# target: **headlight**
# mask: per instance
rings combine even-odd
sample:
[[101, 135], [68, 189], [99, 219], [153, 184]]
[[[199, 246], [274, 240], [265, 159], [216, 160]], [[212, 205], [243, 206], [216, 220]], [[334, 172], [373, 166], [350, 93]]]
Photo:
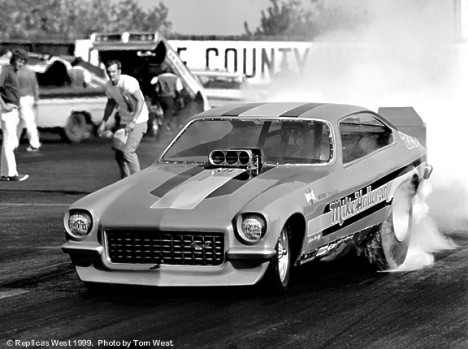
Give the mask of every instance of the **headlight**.
[[261, 216], [257, 214], [249, 214], [242, 216], [239, 229], [239, 235], [245, 242], [250, 243], [256, 243], [262, 238], [265, 233], [266, 229], [266, 224], [265, 219]]
[[92, 218], [90, 214], [86, 211], [79, 210], [81, 211], [71, 211], [69, 215], [68, 219], [66, 223], [68, 228], [67, 230], [69, 234], [78, 239], [82, 239], [88, 235], [92, 228]]

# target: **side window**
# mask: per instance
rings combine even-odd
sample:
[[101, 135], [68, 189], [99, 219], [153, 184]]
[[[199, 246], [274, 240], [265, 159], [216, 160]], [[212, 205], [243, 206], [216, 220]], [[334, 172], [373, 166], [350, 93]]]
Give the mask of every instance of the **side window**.
[[365, 156], [392, 143], [393, 139], [393, 135], [391, 129], [384, 124], [373, 115], [366, 113], [362, 113], [351, 116], [341, 121], [339, 125], [339, 128], [342, 145], [343, 163], [348, 163]]

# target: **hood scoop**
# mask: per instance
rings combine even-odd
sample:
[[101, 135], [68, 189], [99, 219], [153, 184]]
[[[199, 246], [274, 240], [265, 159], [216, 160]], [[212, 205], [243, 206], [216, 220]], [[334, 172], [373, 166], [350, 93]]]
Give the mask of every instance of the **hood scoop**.
[[219, 167], [242, 168], [247, 170], [250, 174], [254, 175], [258, 175], [261, 169], [262, 163], [262, 154], [261, 149], [255, 148], [243, 149], [245, 148], [232, 148], [234, 149], [218, 150], [213, 150], [209, 155], [209, 161], [210, 165], [215, 167]]

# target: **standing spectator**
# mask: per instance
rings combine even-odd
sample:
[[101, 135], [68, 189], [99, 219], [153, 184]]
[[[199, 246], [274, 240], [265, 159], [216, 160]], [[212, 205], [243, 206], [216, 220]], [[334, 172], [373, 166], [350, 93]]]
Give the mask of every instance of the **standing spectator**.
[[68, 73], [71, 83], [71, 87], [78, 87], [85, 88], [90, 86], [91, 82], [91, 74], [85, 69], [80, 65], [83, 61], [82, 57], [77, 57], [71, 62], [72, 68], [68, 69]]
[[3, 135], [0, 166], [1, 181], [22, 181], [30, 177], [26, 174], [19, 174], [17, 170], [16, 161], [14, 152], [18, 145], [17, 130], [19, 122], [19, 116], [18, 109], [20, 105], [20, 90], [17, 72], [23, 67], [27, 60], [27, 53], [23, 50], [19, 49], [13, 51], [10, 60], [10, 64], [2, 69], [0, 76], [0, 95], [1, 117], [1, 124]]
[[17, 74], [20, 88], [20, 107], [19, 111], [20, 121], [17, 135], [19, 140], [21, 139], [21, 135], [24, 127], [26, 130], [27, 136], [29, 140], [29, 146], [25, 149], [28, 151], [38, 151], [41, 146], [39, 138], [39, 135], [36, 124], [36, 116], [37, 104], [39, 100], [39, 87], [35, 72], [28, 67], [25, 66], [18, 70]]
[[174, 132], [178, 130], [177, 110], [179, 101], [181, 101], [183, 86], [180, 78], [176, 75], [168, 71], [167, 67], [163, 67], [161, 74], [151, 80], [151, 84], [155, 85], [156, 94], [159, 101], [164, 112], [164, 121], [162, 127], [163, 131], [167, 131]]
[[106, 63], [106, 70], [109, 80], [106, 84], [106, 93], [108, 98], [104, 113], [103, 120], [100, 125], [98, 131], [100, 135], [105, 132], [107, 121], [117, 107], [120, 119], [120, 127], [125, 130], [126, 141], [122, 149], [118, 149], [114, 147], [116, 160], [118, 164], [122, 178], [126, 177], [140, 170], [140, 165], [136, 151], [143, 136], [147, 129], [148, 111], [141, 89], [137, 80], [129, 75], [121, 74], [121, 62], [117, 60], [111, 60]]

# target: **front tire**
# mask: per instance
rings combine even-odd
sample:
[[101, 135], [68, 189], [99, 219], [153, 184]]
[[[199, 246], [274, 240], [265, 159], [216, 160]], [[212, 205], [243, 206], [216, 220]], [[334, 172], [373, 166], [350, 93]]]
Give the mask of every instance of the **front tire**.
[[84, 286], [86, 287], [87, 291], [93, 294], [99, 295], [104, 294], [108, 294], [110, 290], [111, 286], [110, 284], [99, 283], [95, 282], [84, 282]]
[[373, 228], [375, 230], [370, 239], [366, 241], [362, 247], [362, 255], [370, 266], [378, 270], [386, 270], [395, 269], [404, 263], [407, 255], [412, 231], [413, 197], [415, 193], [414, 182], [405, 182], [398, 187], [394, 195], [389, 213], [385, 221]]
[[265, 276], [268, 288], [272, 290], [277, 294], [281, 294], [286, 291], [290, 283], [292, 265], [291, 238], [291, 229], [288, 223], [286, 224], [281, 231], [280, 235], [275, 248], [276, 252], [275, 256], [271, 260]]

